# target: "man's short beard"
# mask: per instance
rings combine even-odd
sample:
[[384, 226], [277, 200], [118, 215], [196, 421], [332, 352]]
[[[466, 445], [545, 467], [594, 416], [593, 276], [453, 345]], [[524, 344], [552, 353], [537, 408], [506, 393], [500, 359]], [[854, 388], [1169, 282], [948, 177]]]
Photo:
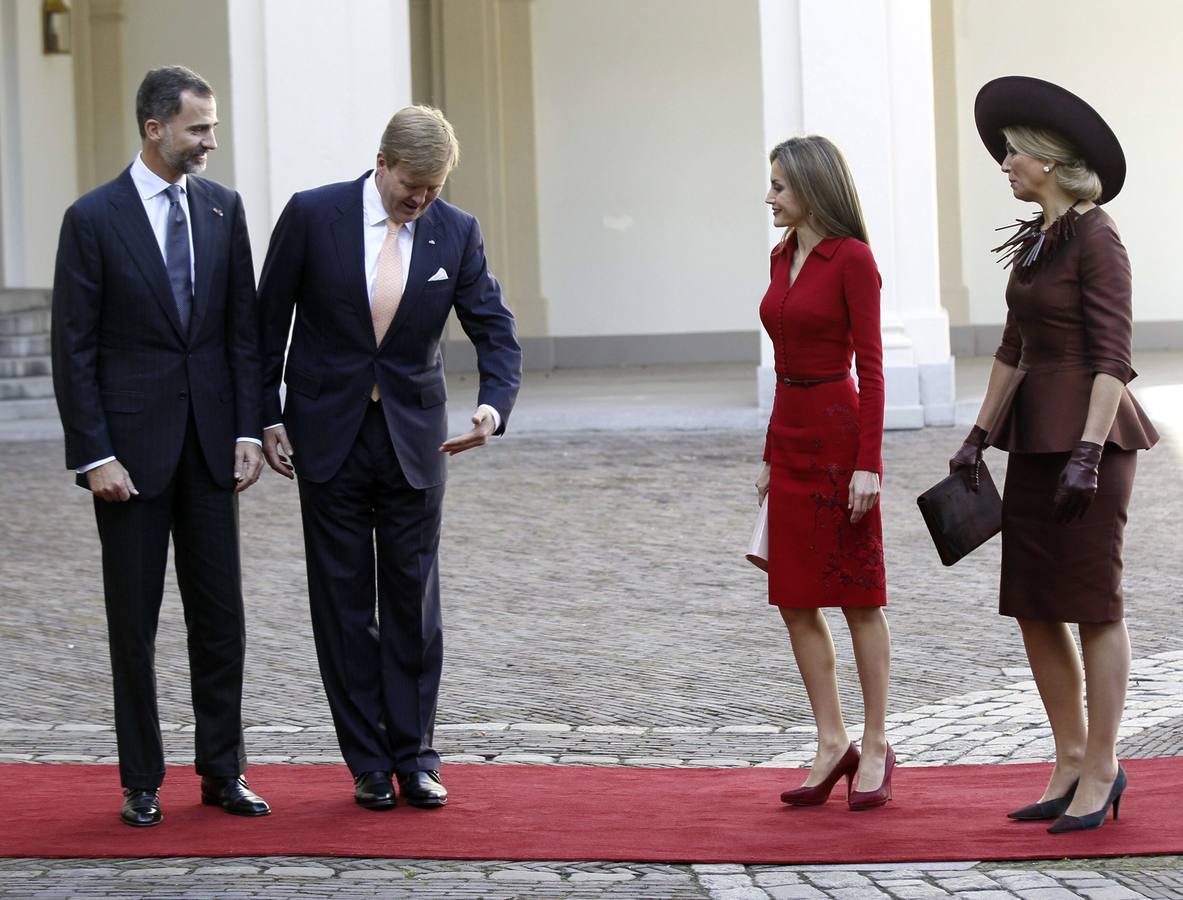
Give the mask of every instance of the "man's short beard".
[[205, 170], [208, 162], [208, 158], [199, 161], [192, 156], [184, 159], [184, 164], [183, 171], [187, 174], [196, 174]]
[[185, 155], [180, 155], [169, 149], [161, 148], [161, 155], [167, 165], [175, 171], [186, 174], [195, 174], [204, 170], [209, 159], [199, 161], [196, 157], [202, 154], [198, 151]]

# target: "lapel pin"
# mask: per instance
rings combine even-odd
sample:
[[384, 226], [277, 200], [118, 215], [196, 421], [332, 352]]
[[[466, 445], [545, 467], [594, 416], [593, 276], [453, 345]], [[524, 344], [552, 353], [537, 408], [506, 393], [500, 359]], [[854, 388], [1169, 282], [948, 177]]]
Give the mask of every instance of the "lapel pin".
[[212, 212], [221, 218], [224, 214], [222, 209], [217, 207], [212, 207]]
[[436, 241], [433, 239], [428, 239], [428, 244], [433, 245], [435, 245]]

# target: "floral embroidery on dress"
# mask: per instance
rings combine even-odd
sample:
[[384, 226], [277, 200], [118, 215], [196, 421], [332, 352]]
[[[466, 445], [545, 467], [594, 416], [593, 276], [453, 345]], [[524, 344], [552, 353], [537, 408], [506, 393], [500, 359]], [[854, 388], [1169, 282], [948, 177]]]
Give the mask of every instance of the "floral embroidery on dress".
[[[834, 462], [819, 468], [816, 463], [810, 463], [816, 482], [823, 483], [819, 476], [823, 471], [825, 480], [829, 485], [829, 491], [815, 490], [809, 494], [814, 503], [814, 536], [820, 531], [832, 529], [837, 539], [822, 572], [822, 582], [828, 586], [852, 587], [869, 591], [885, 588], [883, 543], [880, 535], [871, 529], [858, 529], [850, 524], [847, 503], [847, 493], [851, 470]], [[816, 552], [818, 546], [811, 541], [809, 549]]]
[[867, 534], [859, 537], [855, 542], [852, 553], [845, 553], [841, 549], [831, 555], [829, 562], [823, 573], [823, 581], [828, 584], [835, 580], [845, 587], [854, 587], [869, 591], [882, 589], [885, 585], [883, 562], [883, 544], [878, 535]]
[[[845, 505], [840, 489], [845, 468], [835, 463], [825, 465], [823, 470], [830, 487], [828, 493], [816, 489], [809, 494], [815, 505], [813, 534], [815, 535], [830, 522], [840, 521], [844, 513]], [[814, 482], [822, 481], [817, 477], [820, 468], [816, 462], [811, 462], [810, 467]], [[816, 551], [816, 545], [811, 543], [810, 549]], [[838, 538], [841, 544], [841, 531]]]

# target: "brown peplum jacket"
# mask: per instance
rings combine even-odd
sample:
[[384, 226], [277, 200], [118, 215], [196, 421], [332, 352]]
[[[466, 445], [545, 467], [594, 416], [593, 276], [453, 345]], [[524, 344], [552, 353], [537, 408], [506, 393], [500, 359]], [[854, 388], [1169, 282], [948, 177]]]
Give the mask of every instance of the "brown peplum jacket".
[[[1075, 216], [1075, 234], [1027, 280], [1021, 279], [1017, 264], [1013, 267], [1006, 292], [1008, 314], [1001, 344], [994, 357], [1019, 369], [1005, 397], [988, 438], [989, 444], [1012, 453], [1070, 452], [1082, 437], [1095, 375], [1106, 372], [1127, 385], [1137, 374], [1131, 366], [1132, 318], [1130, 263], [1112, 218], [1101, 208], [1096, 206], [1082, 214], [1071, 210], [1067, 215]], [[1159, 440], [1157, 431], [1130, 391], [1125, 389], [1106, 441], [1126, 450], [1149, 449]]]

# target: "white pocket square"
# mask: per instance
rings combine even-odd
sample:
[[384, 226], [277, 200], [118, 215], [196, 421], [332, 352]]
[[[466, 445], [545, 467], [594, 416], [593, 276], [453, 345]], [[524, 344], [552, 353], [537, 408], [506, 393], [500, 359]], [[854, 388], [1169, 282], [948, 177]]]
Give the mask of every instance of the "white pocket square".
[[428, 282], [444, 281], [448, 280], [449, 276], [443, 267], [440, 267], [428, 280]]

